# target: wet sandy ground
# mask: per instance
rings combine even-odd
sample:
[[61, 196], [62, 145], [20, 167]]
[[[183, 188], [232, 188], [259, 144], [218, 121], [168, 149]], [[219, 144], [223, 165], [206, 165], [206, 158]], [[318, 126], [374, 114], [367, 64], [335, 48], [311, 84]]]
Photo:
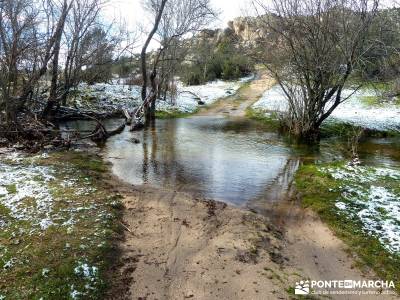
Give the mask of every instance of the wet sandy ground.
[[280, 264], [284, 259], [281, 255], [280, 241], [282, 234], [271, 226], [264, 218], [254, 213], [227, 206], [223, 203], [194, 198], [190, 194], [164, 189], [141, 188], [134, 191], [125, 193], [125, 204], [124, 223], [127, 228], [124, 239], [121, 243], [122, 255], [119, 267], [116, 271], [118, 284], [114, 287], [109, 299], [183, 299], [187, 298], [202, 299], [286, 299], [284, 287], [267, 278], [273, 274], [270, 270], [279, 270]]

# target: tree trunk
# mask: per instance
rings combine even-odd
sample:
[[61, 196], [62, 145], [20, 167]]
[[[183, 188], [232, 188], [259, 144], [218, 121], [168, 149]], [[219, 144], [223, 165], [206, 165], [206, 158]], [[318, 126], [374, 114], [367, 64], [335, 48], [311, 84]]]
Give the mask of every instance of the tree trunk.
[[[141, 97], [143, 102], [146, 101], [147, 95], [147, 86], [148, 82], [147, 73], [147, 69], [146, 54], [148, 46], [152, 39], [154, 35], [157, 31], [159, 26], [164, 9], [167, 0], [162, 0], [160, 6], [158, 13], [157, 13], [153, 27], [148, 36], [142, 49], [141, 54], [141, 67], [143, 82], [142, 86]], [[146, 120], [149, 118], [153, 118], [155, 114], [151, 112], [153, 105], [153, 101], [151, 101], [151, 103], [150, 107], [145, 107], [145, 112]]]
[[52, 73], [50, 92], [49, 98], [46, 106], [43, 112], [42, 117], [46, 119], [54, 115], [54, 109], [57, 104], [57, 93], [58, 71], [58, 66], [60, 47], [62, 35], [65, 23], [66, 15], [67, 17], [68, 12], [72, 6], [72, 0], [68, 6], [67, 1], [68, 0], [64, 0], [62, 11], [62, 14], [59, 21], [57, 25], [57, 29], [54, 36], [55, 40], [53, 52]]

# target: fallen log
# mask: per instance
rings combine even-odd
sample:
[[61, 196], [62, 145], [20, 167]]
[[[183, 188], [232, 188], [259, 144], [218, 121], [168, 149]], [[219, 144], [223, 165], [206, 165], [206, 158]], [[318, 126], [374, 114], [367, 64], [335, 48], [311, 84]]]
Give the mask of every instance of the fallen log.
[[85, 139], [89, 138], [95, 142], [103, 142], [107, 140], [108, 138], [112, 136], [120, 133], [124, 130], [125, 126], [125, 123], [123, 123], [115, 129], [110, 131], [107, 131], [107, 130], [103, 124], [97, 119], [93, 117], [89, 116], [86, 116], [89, 118], [93, 120], [97, 123], [96, 127], [91, 134], [90, 134], [80, 139]]

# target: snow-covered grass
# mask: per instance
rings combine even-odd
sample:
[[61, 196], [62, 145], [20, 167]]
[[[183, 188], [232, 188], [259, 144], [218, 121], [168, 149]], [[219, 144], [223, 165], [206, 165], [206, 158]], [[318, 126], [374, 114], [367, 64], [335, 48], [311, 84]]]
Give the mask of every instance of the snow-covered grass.
[[[374, 269], [380, 278], [400, 282], [400, 231], [400, 169], [384, 167], [363, 166], [359, 165], [355, 166], [342, 162], [335, 162], [318, 165], [312, 164], [303, 165], [296, 174], [296, 188], [302, 196], [302, 202], [304, 206], [313, 208], [332, 229], [341, 238], [349, 245], [349, 250], [355, 252], [360, 260], [358, 264], [361, 267], [367, 266]], [[396, 288], [400, 293], [400, 285], [396, 284]]]
[[335, 206], [341, 211], [339, 212], [350, 218], [359, 218], [365, 231], [372, 235], [376, 236], [385, 248], [391, 252], [400, 254], [400, 190], [398, 184], [400, 181], [400, 170], [385, 168], [378, 168], [359, 166], [342, 165], [334, 167], [320, 168], [320, 171], [327, 175], [331, 176], [336, 180], [340, 180], [341, 184], [339, 188], [340, 196], [337, 200]]
[[[0, 204], [8, 213], [9, 218], [16, 220], [31, 222], [32, 226], [32, 230], [41, 229], [45, 229], [52, 224], [49, 217], [52, 212], [52, 205], [53, 199], [48, 188], [49, 181], [54, 180], [53, 174], [54, 170], [45, 166], [36, 166], [30, 165], [22, 167], [18, 164], [14, 165], [5, 164], [0, 162]], [[0, 215], [0, 226], [2, 223], [4, 228], [6, 224]], [[26, 205], [29, 201], [34, 202], [30, 205]]]
[[[141, 87], [137, 86], [130, 86], [116, 83], [114, 84], [95, 84], [93, 85], [81, 84], [75, 93], [73, 93], [69, 100], [70, 105], [85, 109], [92, 109], [105, 112], [121, 110], [123, 108], [132, 109], [140, 104], [140, 95]], [[236, 93], [242, 84], [251, 80], [254, 76], [252, 75], [241, 79], [237, 81], [225, 81], [219, 80], [196, 86], [185, 86], [180, 82], [177, 83], [177, 94], [175, 99], [168, 98], [167, 101], [157, 100], [157, 110], [162, 111], [178, 111], [184, 113], [193, 113], [199, 106], [197, 96], [207, 105], [211, 104], [219, 99]]]
[[120, 110], [124, 108], [131, 109], [139, 105], [140, 101], [140, 86], [132, 86], [120, 84], [113, 84], [99, 83], [93, 85], [81, 84], [75, 93], [73, 93], [69, 99], [69, 104], [82, 109], [90, 109], [103, 112], [107, 112]]
[[[395, 131], [400, 131], [400, 108], [398, 104], [394, 103], [387, 103], [380, 105], [371, 105], [369, 99], [376, 99], [382, 96], [378, 91], [371, 89], [364, 89], [356, 92], [347, 100], [336, 108], [336, 109], [328, 119], [328, 121], [346, 123], [374, 130], [384, 131], [388, 130]], [[269, 112], [273, 111], [282, 112], [286, 112], [288, 108], [288, 102], [282, 90], [279, 85], [276, 85], [265, 92], [261, 99], [254, 104], [251, 108]], [[354, 91], [348, 90], [344, 90], [343, 95], [345, 97], [349, 96]]]
[[103, 275], [109, 261], [104, 256], [109, 249], [112, 233], [116, 230], [115, 221], [118, 214], [117, 206], [118, 196], [110, 194], [100, 183], [98, 178], [105, 169], [100, 159], [73, 152], [34, 156], [8, 155], [0, 157], [0, 295], [5, 299], [98, 299], [104, 286]]

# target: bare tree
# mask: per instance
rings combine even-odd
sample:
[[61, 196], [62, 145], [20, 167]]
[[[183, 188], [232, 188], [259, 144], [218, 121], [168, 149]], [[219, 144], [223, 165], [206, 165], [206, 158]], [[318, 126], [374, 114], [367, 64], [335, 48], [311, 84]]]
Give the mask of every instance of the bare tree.
[[[176, 65], [184, 59], [184, 52], [177, 50], [184, 45], [182, 43], [184, 39], [209, 25], [216, 13], [211, 7], [210, 0], [150, 0], [145, 3], [147, 8], [155, 18], [154, 25], [142, 50], [141, 58], [143, 82], [142, 91], [142, 99], [145, 103], [143, 107], [147, 119], [153, 119], [155, 115], [156, 98], [161, 94], [159, 88], [163, 86], [167, 89], [170, 87], [169, 81], [174, 77], [176, 70]], [[146, 50], [153, 37], [156, 37], [160, 46], [158, 50], [153, 53], [152, 60], [152, 68], [150, 76], [151, 93], [147, 97], [148, 79], [147, 70], [149, 67], [146, 61]], [[164, 72], [159, 75], [159, 71]]]
[[66, 46], [67, 50], [64, 67], [63, 78], [63, 93], [61, 96], [61, 103], [65, 106], [70, 89], [78, 85], [80, 81], [80, 74], [84, 63], [83, 59], [82, 46], [83, 41], [91, 29], [96, 26], [102, 5], [101, 0], [95, 0], [83, 1], [75, 0], [72, 7], [72, 12], [67, 19], [65, 34]]
[[378, 0], [273, 0], [267, 3], [261, 0], [254, 0], [253, 3], [263, 24], [263, 31], [262, 46], [258, 49], [258, 53], [273, 76], [277, 81], [285, 94], [289, 105], [286, 120], [286, 124], [291, 132], [306, 139], [315, 140], [319, 135], [319, 129], [321, 125], [341, 103], [347, 99], [342, 94], [345, 85], [351, 74], [362, 66], [368, 50], [375, 46], [377, 41], [368, 38], [369, 30], [378, 10]]
[[[150, 111], [149, 111], [147, 102], [151, 103], [153, 101], [147, 99], [147, 89], [148, 83], [147, 70], [147, 66], [146, 55], [147, 49], [153, 37], [156, 33], [158, 29], [167, 0], [155, 1], [152, 0], [150, 4], [155, 14], [155, 18], [153, 26], [147, 37], [145, 43], [142, 48], [141, 55], [141, 63], [142, 79], [143, 81], [141, 95], [144, 105], [143, 107], [146, 118], [150, 118]], [[152, 95], [152, 97], [156, 98], [156, 95]]]
[[61, 13], [60, 21], [57, 26], [55, 33], [55, 39], [53, 53], [53, 57], [51, 73], [51, 82], [49, 98], [45, 107], [43, 111], [42, 117], [46, 118], [52, 113], [54, 106], [58, 103], [57, 94], [58, 75], [59, 67], [59, 60], [61, 44], [61, 41], [67, 15], [71, 8], [74, 1], [67, 2], [67, 0], [64, 0], [60, 11]]
[[[23, 112], [25, 117], [29, 115], [36, 118], [32, 113], [33, 105], [36, 113], [43, 107], [45, 92], [49, 90], [49, 96], [42, 112], [43, 119], [47, 120], [55, 115], [61, 103], [65, 103], [71, 87], [75, 87], [84, 79], [92, 82], [103, 76], [111, 77], [111, 65], [114, 60], [115, 50], [121, 41], [121, 35], [114, 25], [107, 25], [99, 16], [104, 0], [44, 0], [40, 1], [20, 0], [1, 0], [0, 6], [0, 125], [13, 125], [12, 131], [23, 131], [23, 127], [18, 124], [18, 114]], [[45, 89], [49, 83], [49, 89]], [[124, 50], [119, 49], [121, 54]]]
[[1, 42], [0, 51], [0, 64], [1, 74], [0, 96], [1, 94], [0, 106], [4, 107], [5, 113], [5, 121], [9, 126], [13, 125], [17, 125], [17, 114], [25, 105], [28, 99], [32, 98], [35, 87], [40, 79], [47, 71], [47, 66], [54, 54], [54, 48], [62, 31], [68, 9], [65, 0], [61, 12], [57, 17], [49, 8], [49, 4], [50, 0], [37, 3], [26, 0], [5, 0], [0, 2], [0, 36]]
[[64, 60], [63, 76], [57, 82], [58, 72], [58, 67], [57, 51], [54, 51], [52, 84], [48, 103], [44, 111], [44, 115], [47, 115], [52, 109], [54, 114], [61, 104], [66, 105], [67, 99], [71, 89], [75, 88], [83, 81], [90, 83], [101, 81], [108, 81], [111, 77], [111, 65], [114, 59], [114, 55], [119, 56], [131, 45], [132, 41], [127, 41], [122, 49], [118, 49], [120, 53], [114, 53], [122, 39], [122, 29], [112, 24], [108, 24], [101, 20], [100, 15], [101, 10], [106, 2], [103, 0], [71, 0], [71, 13], [67, 16], [63, 39], [65, 52], [63, 56]]

